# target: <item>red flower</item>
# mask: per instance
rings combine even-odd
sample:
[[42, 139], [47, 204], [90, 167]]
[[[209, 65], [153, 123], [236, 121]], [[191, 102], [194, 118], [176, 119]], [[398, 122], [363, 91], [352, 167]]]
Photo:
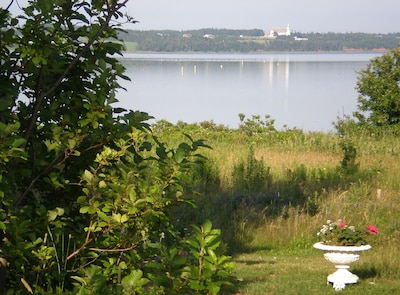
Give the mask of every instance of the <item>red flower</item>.
[[341, 228], [345, 227], [345, 223], [344, 222], [340, 222], [339, 225], [339, 227], [343, 227]]
[[373, 235], [377, 235], [378, 231], [378, 230], [375, 226], [371, 225], [370, 224], [367, 228], [368, 231]]

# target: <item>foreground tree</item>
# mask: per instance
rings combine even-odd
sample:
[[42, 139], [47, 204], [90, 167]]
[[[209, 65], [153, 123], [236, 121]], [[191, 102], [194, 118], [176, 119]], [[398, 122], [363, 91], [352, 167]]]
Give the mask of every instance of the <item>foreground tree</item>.
[[400, 47], [381, 56], [371, 60], [366, 69], [362, 70], [359, 74], [357, 89], [359, 93], [358, 102], [358, 111], [353, 115], [362, 123], [370, 124], [378, 126], [382, 126], [395, 125], [400, 123]]
[[132, 21], [122, 13], [127, 0], [101, 0], [83, 1], [31, 0], [19, 18], [11, 16], [7, 7], [0, 9], [0, 164], [2, 171], [0, 178], [0, 293], [22, 294], [28, 292], [42, 294], [68, 293], [91, 294], [139, 294], [153, 292], [157, 294], [200, 293], [217, 293], [223, 285], [229, 284], [230, 276], [226, 271], [232, 267], [227, 257], [217, 257], [214, 251], [219, 244], [219, 231], [212, 229], [210, 222], [194, 229], [194, 236], [181, 241], [173, 227], [170, 208], [185, 201], [183, 185], [187, 171], [199, 156], [196, 150], [206, 146], [202, 140], [194, 140], [190, 137], [172, 149], [155, 137], [146, 121], [151, 117], [147, 114], [114, 107], [117, 91], [121, 90], [118, 79], [128, 79], [124, 74], [124, 68], [116, 58], [123, 48], [118, 36], [121, 22]]

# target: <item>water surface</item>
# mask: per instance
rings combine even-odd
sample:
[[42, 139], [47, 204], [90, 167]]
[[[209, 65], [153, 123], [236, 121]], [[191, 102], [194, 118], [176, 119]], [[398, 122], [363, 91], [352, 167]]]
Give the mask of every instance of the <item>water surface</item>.
[[276, 121], [275, 125], [279, 130], [285, 126], [290, 128], [294, 127], [308, 131], [328, 131], [333, 129], [332, 122], [345, 114], [350, 114], [356, 110], [358, 93], [355, 89], [357, 81], [357, 71], [365, 68], [369, 61], [380, 54], [370, 53], [336, 53], [254, 54], [146, 54], [126, 54], [122, 62], [127, 68], [127, 75], [131, 78], [131, 82], [121, 82], [128, 92], [119, 92], [120, 105], [129, 109], [147, 112], [158, 120], [165, 119], [173, 123], [183, 121], [188, 123], [209, 121], [235, 128], [239, 125], [239, 113], [244, 113], [246, 117], [270, 115]]

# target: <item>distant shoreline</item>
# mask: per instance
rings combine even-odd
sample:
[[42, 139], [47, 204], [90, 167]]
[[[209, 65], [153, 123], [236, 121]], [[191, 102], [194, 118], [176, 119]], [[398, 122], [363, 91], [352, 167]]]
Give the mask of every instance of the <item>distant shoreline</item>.
[[375, 48], [371, 50], [366, 50], [354, 48], [351, 48], [343, 50], [343, 52], [356, 52], [354, 53], [360, 52], [360, 53], [364, 52], [381, 53], [386, 53], [390, 51], [389, 49], [385, 48]]
[[149, 51], [129, 51], [131, 50], [122, 51], [122, 53], [135, 54], [294, 54], [301, 53], [305, 54], [332, 53], [386, 53], [390, 51], [390, 49], [383, 48], [369, 49], [371, 50], [352, 48], [341, 50], [329, 50], [306, 51], [266, 51], [244, 52], [218, 51], [219, 52], [207, 51]]
[[266, 37], [264, 31], [258, 29], [250, 30], [205, 29], [185, 32], [175, 31], [137, 31], [129, 30], [119, 36], [124, 45], [127, 52], [150, 52], [203, 53], [207, 52], [232, 53], [258, 53], [277, 52], [282, 53], [286, 52], [290, 53], [301, 52], [377, 52], [384, 53], [400, 46], [400, 33], [396, 33], [384, 35], [356, 33], [348, 33], [344, 34], [330, 33], [323, 34], [319, 33], [296, 33], [286, 36], [282, 36]]

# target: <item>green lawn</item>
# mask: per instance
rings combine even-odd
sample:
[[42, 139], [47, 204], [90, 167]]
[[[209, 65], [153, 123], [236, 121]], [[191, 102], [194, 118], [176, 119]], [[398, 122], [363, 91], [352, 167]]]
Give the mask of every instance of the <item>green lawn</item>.
[[[269, 250], [262, 250], [251, 253], [243, 253], [235, 256], [234, 259], [237, 263], [235, 274], [240, 281], [238, 294], [242, 295], [291, 294], [295, 295], [304, 294], [310, 295], [315, 294], [337, 294], [338, 292], [333, 289], [332, 285], [327, 285], [326, 276], [335, 271], [334, 265], [324, 259], [321, 252], [317, 250], [312, 250], [297, 256], [292, 253], [281, 253]], [[390, 281], [379, 278], [379, 274], [371, 266], [368, 253], [363, 253], [359, 261], [351, 266], [350, 270], [359, 276], [360, 280], [357, 284], [347, 285], [345, 289], [339, 293], [350, 294], [400, 294], [400, 280], [394, 280]]]

